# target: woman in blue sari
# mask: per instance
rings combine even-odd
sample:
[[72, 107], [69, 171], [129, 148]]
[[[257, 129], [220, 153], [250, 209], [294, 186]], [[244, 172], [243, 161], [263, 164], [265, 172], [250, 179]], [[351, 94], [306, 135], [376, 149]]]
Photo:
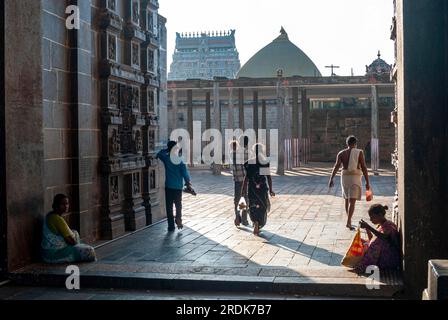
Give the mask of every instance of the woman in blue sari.
[[96, 256], [94, 248], [88, 245], [81, 243], [79, 234], [76, 230], [71, 230], [63, 218], [62, 215], [68, 211], [69, 207], [69, 201], [68, 197], [62, 194], [58, 194], [54, 198], [52, 207], [53, 209], [45, 218], [43, 225], [43, 233], [41, 245], [41, 254], [44, 262], [53, 264], [62, 263], [87, 262], [96, 261]]

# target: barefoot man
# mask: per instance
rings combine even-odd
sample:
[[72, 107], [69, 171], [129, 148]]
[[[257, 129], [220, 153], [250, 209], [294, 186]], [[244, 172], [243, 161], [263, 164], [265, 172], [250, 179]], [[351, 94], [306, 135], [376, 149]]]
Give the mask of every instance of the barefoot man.
[[346, 226], [351, 230], [355, 230], [352, 224], [352, 218], [354, 213], [356, 201], [361, 200], [362, 190], [362, 176], [364, 176], [366, 183], [366, 189], [370, 190], [369, 178], [364, 155], [362, 150], [356, 148], [357, 146], [357, 139], [353, 136], [349, 136], [346, 141], [347, 148], [339, 152], [329, 183], [331, 189], [334, 185], [334, 178], [342, 164], [343, 168], [341, 178], [342, 191], [345, 202], [345, 207], [348, 217]]

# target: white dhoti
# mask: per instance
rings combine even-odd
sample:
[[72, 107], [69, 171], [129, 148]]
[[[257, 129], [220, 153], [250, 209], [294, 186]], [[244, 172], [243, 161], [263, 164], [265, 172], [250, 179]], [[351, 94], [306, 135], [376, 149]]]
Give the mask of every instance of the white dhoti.
[[341, 183], [342, 188], [342, 192], [344, 199], [352, 199], [361, 200], [362, 192], [362, 170], [358, 169], [360, 152], [363, 150], [357, 149], [352, 149], [350, 156], [348, 168], [344, 170], [342, 170]]

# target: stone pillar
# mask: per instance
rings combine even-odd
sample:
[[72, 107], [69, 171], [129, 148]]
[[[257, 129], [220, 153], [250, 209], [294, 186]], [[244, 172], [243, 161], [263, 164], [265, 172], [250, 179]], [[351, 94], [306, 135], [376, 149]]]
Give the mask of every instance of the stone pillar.
[[285, 141], [284, 118], [284, 97], [282, 91], [282, 79], [278, 77], [277, 84], [277, 91], [276, 89], [277, 97], [277, 125], [279, 141], [278, 144], [278, 158], [277, 175], [284, 175], [285, 169]]
[[206, 130], [211, 129], [211, 100], [210, 93], [208, 90], [206, 93]]
[[301, 113], [300, 117], [301, 121], [301, 131], [300, 129], [301, 137], [301, 141], [300, 139], [301, 147], [300, 158], [304, 163], [308, 163], [310, 159], [311, 155], [310, 140], [310, 133], [309, 122], [310, 124], [309, 115], [309, 101], [307, 95], [306, 89], [302, 88], [301, 91], [301, 110], [300, 108]]
[[229, 88], [228, 93], [229, 97], [228, 104], [228, 123], [227, 128], [230, 129], [234, 129], [234, 111], [233, 92], [233, 88]]
[[[213, 128], [218, 130], [221, 131], [221, 112], [220, 95], [220, 91], [219, 82], [215, 81], [213, 85], [213, 96], [214, 106], [213, 104], [214, 111], [214, 115]], [[213, 174], [215, 175], [219, 175], [221, 174], [222, 166], [221, 164], [214, 164], [213, 167]]]
[[285, 125], [285, 138], [287, 139], [291, 139], [292, 135], [292, 110], [290, 102], [290, 95], [291, 91], [290, 88], [286, 87], [284, 89], [284, 103], [285, 109], [284, 113]]
[[300, 129], [299, 120], [299, 100], [298, 102], [299, 91], [298, 87], [293, 87], [292, 90], [292, 137], [296, 139], [299, 137], [299, 127]]
[[[178, 104], [178, 93], [177, 89], [172, 89], [172, 115], [173, 119], [172, 126], [174, 126], [170, 129], [174, 130], [177, 129], [177, 122]], [[168, 139], [170, 139], [169, 135], [172, 133], [170, 131], [168, 134]]]
[[257, 137], [258, 135], [259, 123], [259, 119], [258, 100], [258, 91], [254, 90], [253, 95], [253, 129], [255, 130]]
[[292, 168], [292, 116], [292, 112], [290, 102], [290, 91], [291, 91], [289, 87], [284, 87], [284, 117], [285, 143], [286, 141], [285, 149], [286, 165], [286, 169], [291, 170]]
[[447, 236], [448, 224], [446, 202], [446, 196], [448, 188], [448, 133], [447, 129], [448, 109], [448, 80], [446, 73], [448, 66], [448, 7], [445, 0], [433, 0], [411, 1], [397, 0], [397, 83], [398, 105], [398, 176], [400, 227], [403, 238], [404, 270], [405, 293], [412, 298], [421, 298], [423, 290], [426, 286], [428, 261], [434, 259], [448, 259], [448, 245]]
[[309, 137], [309, 104], [308, 102], [306, 89], [302, 89], [301, 92], [301, 105], [302, 119], [301, 124], [302, 130], [302, 138], [308, 139]]
[[39, 250], [44, 212], [44, 192], [43, 183], [44, 179], [43, 94], [43, 87], [56, 85], [56, 78], [49, 74], [44, 74], [42, 68], [43, 61], [42, 38], [42, 2], [33, 0], [6, 0], [1, 2], [2, 21], [0, 22], [3, 42], [1, 47], [3, 59], [1, 67], [5, 82], [1, 82], [0, 107], [0, 189], [1, 197], [0, 202], [2, 235], [0, 252], [0, 274], [4, 271], [13, 271], [30, 263], [41, 255]]
[[94, 184], [93, 181], [93, 173], [99, 160], [98, 153], [91, 141], [98, 139], [99, 134], [97, 124], [85, 121], [86, 117], [91, 119], [95, 117], [97, 113], [97, 109], [92, 107], [92, 70], [84, 66], [89, 65], [92, 55], [92, 36], [91, 29], [92, 19], [91, 0], [72, 0], [72, 3], [78, 5], [80, 12], [81, 25], [79, 30], [70, 30], [72, 45], [71, 51], [72, 73], [71, 93], [73, 116], [72, 129], [75, 134], [72, 136], [73, 154], [76, 158], [73, 160], [72, 169], [73, 184], [72, 191], [72, 211], [77, 223], [74, 225], [75, 229], [79, 230], [81, 239], [93, 234], [92, 229], [92, 219], [90, 209], [93, 203], [100, 205], [99, 199], [93, 199], [92, 196]]
[[219, 86], [219, 82], [215, 82], [214, 84], [213, 91], [213, 99], [214, 103], [213, 105], [214, 111], [213, 128], [220, 130], [221, 128], [221, 111]]
[[379, 115], [378, 110], [378, 100], [377, 87], [373, 84], [371, 88], [372, 93], [371, 102], [372, 106], [371, 115], [371, 168], [374, 174], [374, 175], [378, 175], [379, 165], [379, 141], [378, 126], [379, 124], [378, 119]]
[[262, 123], [261, 125], [263, 129], [267, 130], [267, 123], [266, 110], [267, 112], [266, 107], [266, 101], [264, 98], [262, 101]]
[[189, 133], [190, 139], [190, 143], [189, 141], [190, 147], [190, 164], [193, 164], [193, 119], [194, 121], [193, 114], [193, 90], [189, 89], [188, 91], [187, 89], [187, 129]]
[[244, 90], [243, 88], [239, 88], [238, 90], [239, 106], [239, 129], [243, 130], [243, 131], [245, 130], [244, 119]]

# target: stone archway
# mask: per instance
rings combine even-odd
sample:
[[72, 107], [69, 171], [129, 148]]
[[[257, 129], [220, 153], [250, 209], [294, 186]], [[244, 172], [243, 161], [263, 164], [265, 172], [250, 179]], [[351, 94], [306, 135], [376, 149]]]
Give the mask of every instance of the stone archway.
[[448, 228], [446, 201], [446, 194], [448, 186], [448, 133], [447, 129], [448, 109], [448, 79], [446, 73], [448, 66], [448, 3], [443, 0], [430, 0], [420, 1], [396, 0], [396, 14], [393, 31], [396, 36], [396, 49], [397, 61], [394, 73], [397, 82], [398, 126], [398, 172], [399, 220], [403, 238], [404, 268], [404, 277], [407, 294], [415, 298], [420, 298], [423, 290], [427, 285], [428, 259], [448, 259], [448, 240], [446, 235]]
[[[416, 298], [426, 286], [427, 260], [437, 258], [448, 258], [448, 242], [446, 238], [448, 223], [445, 200], [448, 187], [448, 134], [446, 122], [448, 118], [447, 75], [443, 71], [448, 69], [448, 4], [443, 0], [424, 0], [420, 1], [396, 0], [397, 67], [396, 71], [398, 111], [398, 181], [400, 222], [403, 235], [404, 267], [407, 293]], [[40, 27], [42, 23], [41, 1], [25, 0], [21, 1], [1, 1], [0, 11], [4, 16], [6, 4], [11, 11], [0, 28], [0, 40], [3, 45], [0, 64], [6, 72], [1, 76], [0, 129], [0, 222], [0, 269], [5, 271], [8, 248], [4, 237], [8, 230], [8, 241], [23, 241], [26, 232], [33, 240], [37, 240], [33, 226], [35, 216], [44, 211], [44, 197], [42, 189], [44, 151], [42, 145], [42, 134], [43, 120], [41, 95], [43, 82], [50, 79], [41, 78], [41, 55], [31, 50], [24, 52], [25, 45], [39, 47], [42, 39]], [[27, 258], [19, 263], [16, 258], [10, 255], [10, 267], [31, 261], [33, 242], [29, 240], [22, 248], [22, 252]], [[16, 80], [10, 85], [5, 85], [5, 76]], [[14, 176], [14, 184], [6, 180], [6, 175]], [[4, 46], [4, 36], [8, 34], [8, 47]], [[5, 190], [15, 197], [6, 199]], [[18, 27], [18, 33], [10, 30], [13, 25]], [[14, 142], [8, 137], [16, 137]], [[12, 227], [7, 230], [6, 223]], [[18, 231], [18, 225], [23, 227]], [[26, 90], [32, 88], [33, 92]]]

